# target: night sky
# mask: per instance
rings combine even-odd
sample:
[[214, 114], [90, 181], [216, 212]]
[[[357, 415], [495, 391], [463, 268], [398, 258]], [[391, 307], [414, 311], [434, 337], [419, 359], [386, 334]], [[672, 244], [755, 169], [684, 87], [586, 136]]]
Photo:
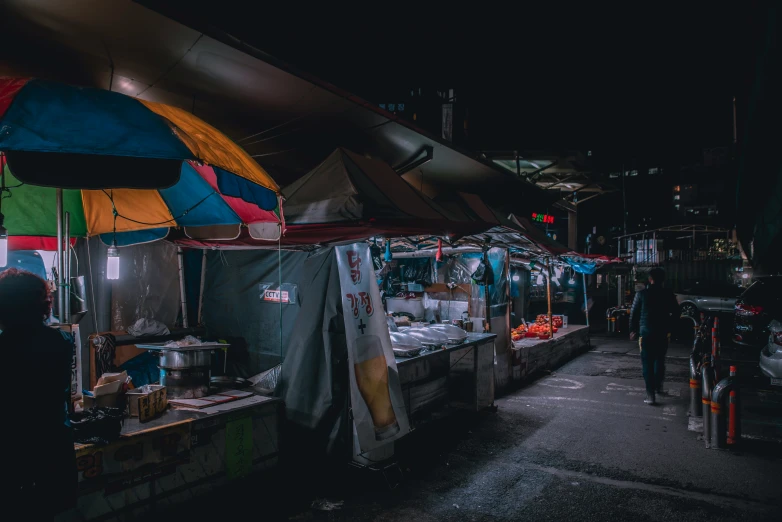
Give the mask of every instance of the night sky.
[[[450, 87], [469, 101], [471, 149], [597, 149], [609, 156], [668, 153], [731, 142], [732, 96], [744, 88], [749, 7], [710, 4], [643, 9], [563, 8], [547, 11], [520, 9], [513, 10], [424, 12], [397, 4], [360, 11], [309, 10], [296, 14], [232, 9], [233, 0], [193, 2], [175, 2], [196, 24], [208, 23], [278, 58], [373, 102], [382, 102], [415, 87]], [[143, 0], [145, 5], [161, 4], [156, 0]]]

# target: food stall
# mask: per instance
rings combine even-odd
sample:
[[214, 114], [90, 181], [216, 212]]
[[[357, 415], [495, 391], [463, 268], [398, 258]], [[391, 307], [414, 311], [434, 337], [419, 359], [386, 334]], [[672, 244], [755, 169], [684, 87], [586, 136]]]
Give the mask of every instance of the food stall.
[[[197, 332], [188, 328], [182, 252], [166, 242], [152, 245], [175, 251], [172, 257], [145, 260], [144, 268], [166, 275], [159, 286], [149, 279], [132, 303], [124, 302], [122, 290], [96, 299], [96, 287], [110, 287], [140, 265], [128, 263], [138, 245], [165, 238], [173, 226], [193, 237], [232, 238], [245, 229], [256, 239], [276, 243], [283, 232], [279, 188], [262, 168], [226, 136], [184, 110], [99, 89], [79, 88], [38, 79], [2, 78], [0, 84], [6, 103], [0, 107], [0, 121], [5, 131], [0, 138], [0, 180], [4, 194], [2, 248], [55, 251], [56, 267], [51, 272], [57, 302], [51, 322], [74, 337], [74, 359], [69, 420], [74, 431], [78, 478], [77, 518], [84, 519], [127, 519], [230, 479], [270, 466], [277, 458], [281, 401], [237, 381], [222, 387], [214, 386], [210, 374], [215, 350], [194, 350], [200, 339], [161, 350], [154, 367], [169, 379], [161, 385], [144, 385], [119, 368], [138, 358], [144, 344], [155, 340], [180, 343], [183, 336]], [[151, 333], [142, 325], [137, 332], [108, 325], [140, 299], [162, 306], [173, 302], [175, 313], [168, 325], [156, 321], [164, 332]], [[109, 246], [95, 264], [92, 256], [98, 236]], [[79, 335], [78, 323], [90, 308], [93, 322], [79, 325], [91, 335]], [[145, 322], [156, 317], [143, 315], [148, 309], [136, 307], [136, 318]], [[98, 320], [104, 313], [112, 317], [99, 328]], [[88, 338], [88, 358], [79, 341]], [[69, 121], [68, 132], [62, 132], [61, 121]], [[184, 328], [172, 333], [174, 320]]]

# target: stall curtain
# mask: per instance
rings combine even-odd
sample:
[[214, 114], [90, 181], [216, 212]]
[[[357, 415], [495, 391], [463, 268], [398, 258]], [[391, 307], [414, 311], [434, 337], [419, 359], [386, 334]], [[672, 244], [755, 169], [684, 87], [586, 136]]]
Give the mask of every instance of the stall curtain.
[[306, 260], [301, 271], [299, 292], [302, 303], [282, 366], [281, 379], [275, 394], [285, 401], [287, 416], [301, 440], [301, 449], [311, 454], [327, 454], [346, 453], [350, 448], [351, 431], [348, 419], [349, 387], [349, 374], [340, 282], [336, 258], [333, 248], [326, 248], [319, 251]]
[[[203, 321], [209, 337], [231, 341], [228, 359], [228, 373], [244, 377], [250, 377], [277, 365], [285, 355], [300, 308], [301, 297], [298, 289], [301, 271], [308, 254], [303, 252], [267, 250], [209, 251], [207, 257], [207, 266], [203, 308]], [[279, 284], [281, 273], [284, 290], [290, 291], [293, 303], [285, 304], [264, 299], [261, 284], [271, 284], [274, 290]]]

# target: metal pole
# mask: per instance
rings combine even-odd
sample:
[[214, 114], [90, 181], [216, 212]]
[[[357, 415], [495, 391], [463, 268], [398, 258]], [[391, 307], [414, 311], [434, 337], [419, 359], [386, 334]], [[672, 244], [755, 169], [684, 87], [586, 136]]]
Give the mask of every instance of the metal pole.
[[182, 325], [184, 329], [189, 327], [187, 308], [185, 282], [184, 272], [183, 251], [181, 247], [177, 247], [178, 269], [180, 292], [180, 300], [182, 319]]
[[207, 254], [207, 250], [205, 249], [203, 250], [202, 259], [201, 274], [199, 295], [198, 310], [198, 320], [197, 325], [200, 326], [202, 325], [203, 310], [203, 304], [205, 285], [206, 270]]
[[63, 193], [61, 188], [56, 188], [56, 210], [57, 232], [57, 300], [58, 306], [57, 311], [59, 322], [64, 323], [63, 319], [64, 313], [63, 278], [63, 257], [62, 253], [63, 249]]
[[60, 322], [71, 323], [70, 290], [71, 267], [70, 244], [70, 212], [64, 212], [64, 245], [63, 266], [64, 272], [63, 276], [64, 282], [63, 290], [64, 320]]
[[[491, 315], [490, 300], [489, 285], [484, 283], [485, 316], [485, 322], [484, 331], [488, 333], [491, 331]], [[489, 267], [488, 250], [484, 250], [483, 255], [483, 261], [487, 268]]]
[[711, 417], [710, 413], [711, 405], [712, 389], [714, 381], [712, 370], [708, 362], [704, 362], [701, 369], [701, 376], [702, 384], [701, 388], [702, 396], [703, 433], [703, 437], [706, 448], [710, 448], [711, 442]]
[[582, 277], [584, 296], [584, 307], [586, 322], [586, 326], [589, 326], [588, 307], [587, 289], [586, 278], [586, 274], [582, 273]]
[[547, 258], [547, 263], [548, 267], [546, 273], [547, 271], [546, 283], [547, 293], [548, 311], [547, 315], [549, 324], [549, 338], [553, 338], [552, 310], [551, 295], [551, 260]]
[[621, 173], [622, 179], [622, 190], [623, 212], [623, 234], [627, 236], [627, 225], [626, 218], [627, 214], [626, 209], [625, 181], [625, 175], [624, 166], [622, 163], [622, 169]]

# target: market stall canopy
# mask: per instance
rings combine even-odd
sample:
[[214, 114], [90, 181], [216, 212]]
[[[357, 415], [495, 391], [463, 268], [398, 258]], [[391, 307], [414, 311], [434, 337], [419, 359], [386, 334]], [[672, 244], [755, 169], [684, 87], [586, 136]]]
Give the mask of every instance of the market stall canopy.
[[334, 151], [327, 159], [305, 176], [283, 190], [286, 197], [286, 220], [289, 226], [289, 240], [309, 230], [328, 235], [330, 230], [341, 234], [340, 228], [353, 226], [370, 230], [369, 236], [394, 234], [402, 231], [411, 234], [423, 233], [456, 236], [491, 227], [490, 223], [455, 215], [435, 203], [407, 183], [387, 164], [381, 161], [367, 158], [341, 148]]
[[575, 272], [585, 274], [594, 274], [602, 265], [617, 263], [622, 263], [621, 259], [614, 257], [596, 254], [582, 254], [571, 252], [560, 257], [572, 267]]
[[[485, 231], [496, 225], [496, 220], [487, 223], [475, 217], [451, 212], [408, 184], [387, 164], [379, 160], [364, 157], [343, 148], [338, 148], [310, 172], [284, 189], [286, 232], [280, 243], [285, 247], [327, 244], [378, 236], [391, 237], [414, 235], [442, 236], [455, 239], [467, 235]], [[264, 247], [245, 235], [230, 242], [198, 241], [180, 236], [174, 240], [183, 246], [251, 248]]]
[[[110, 245], [116, 237], [117, 246], [144, 243], [165, 238], [172, 227], [181, 227], [186, 237], [217, 239], [236, 239], [244, 229], [256, 240], [277, 241], [281, 232], [281, 218], [277, 195], [266, 188], [250, 184], [243, 180], [238, 184], [245, 189], [234, 191], [230, 179], [235, 176], [224, 172], [222, 176], [223, 184], [213, 168], [193, 162], [184, 162], [180, 164], [181, 173], [176, 185], [163, 189], [63, 190], [63, 210], [70, 213], [71, 237], [83, 237], [101, 235], [104, 242]], [[57, 250], [56, 189], [26, 184], [17, 179], [9, 170], [10, 162], [1, 170], [4, 189], [2, 209], [10, 239], [10, 248], [22, 250]]]

